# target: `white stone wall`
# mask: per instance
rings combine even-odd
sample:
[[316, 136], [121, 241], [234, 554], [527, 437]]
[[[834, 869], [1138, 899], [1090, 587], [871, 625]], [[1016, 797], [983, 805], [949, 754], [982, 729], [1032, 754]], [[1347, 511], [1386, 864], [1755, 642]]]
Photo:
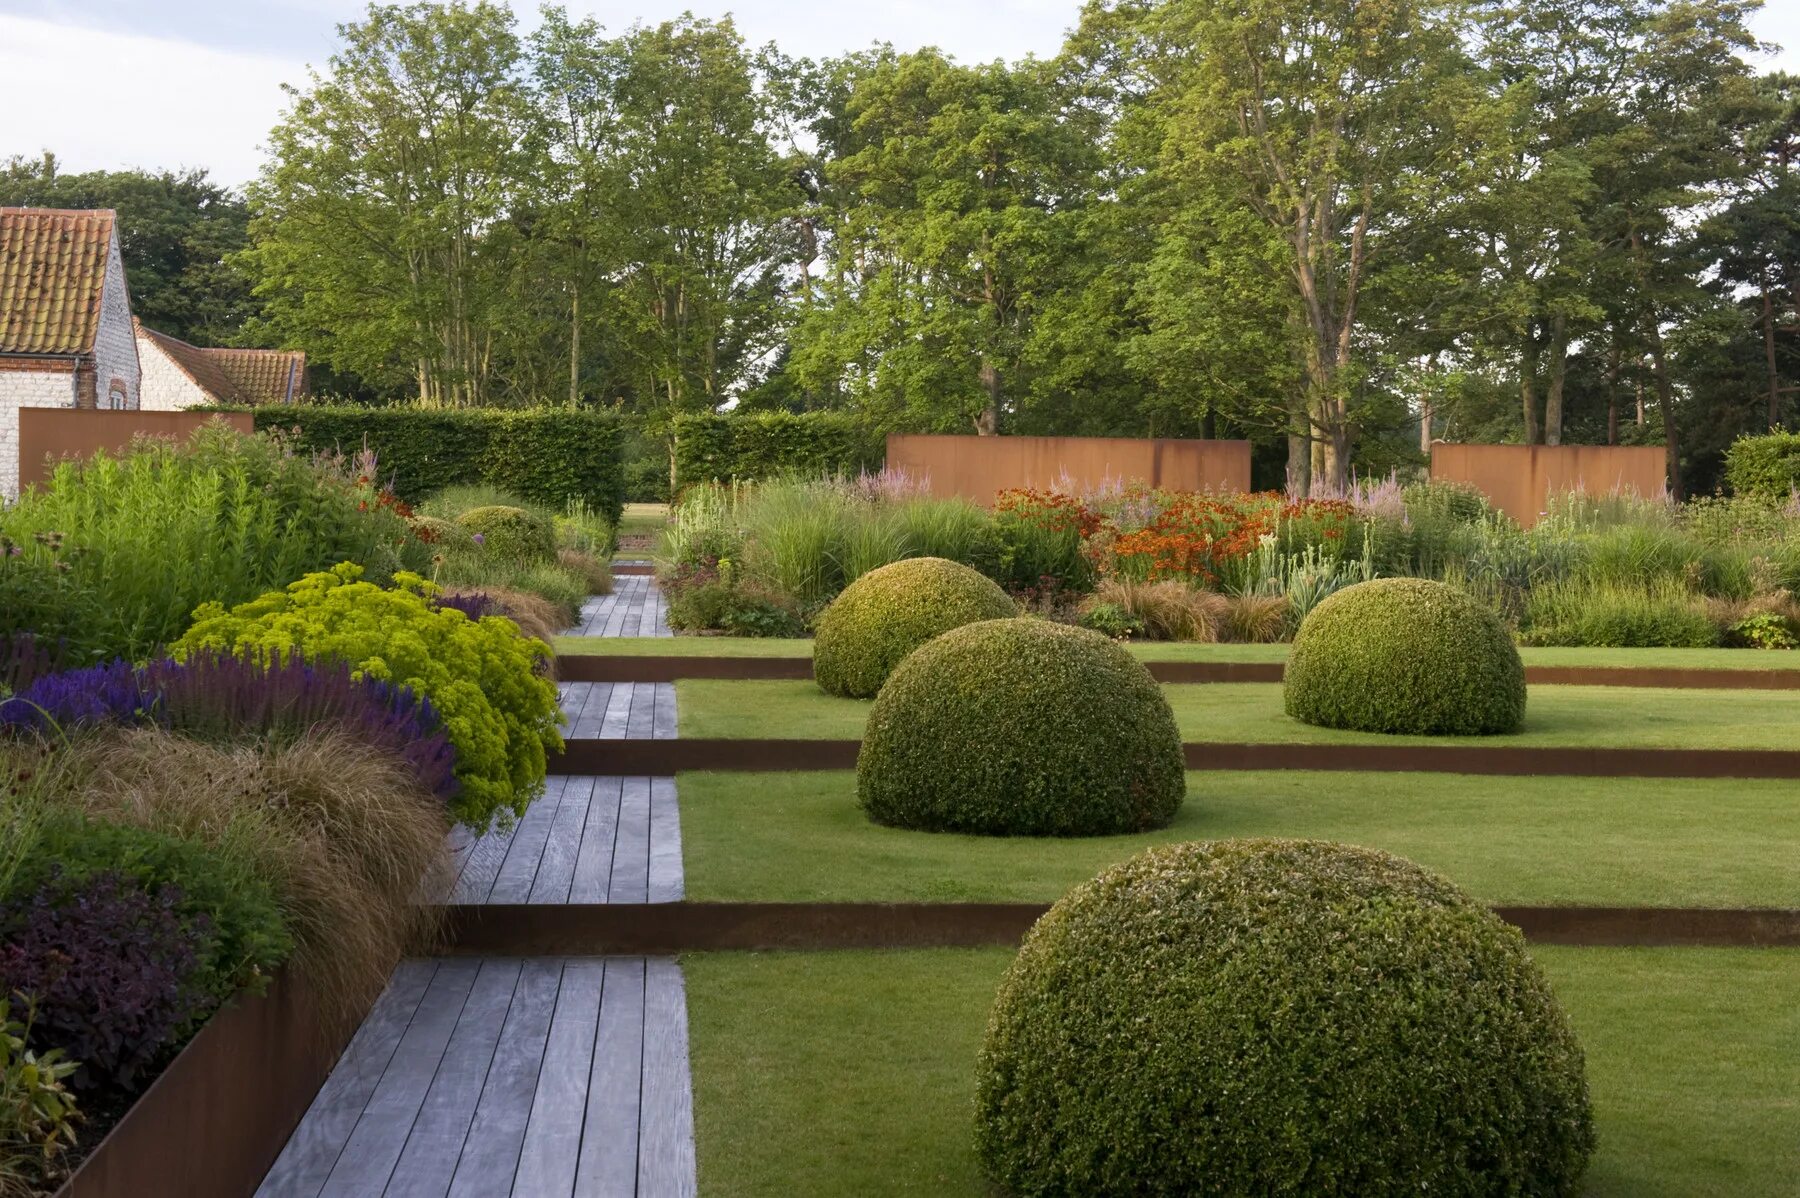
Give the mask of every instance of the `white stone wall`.
[[17, 497], [19, 489], [19, 425], [18, 412], [21, 407], [73, 407], [74, 374], [65, 372], [0, 370], [0, 498], [9, 501]]
[[96, 377], [95, 389], [96, 406], [103, 409], [109, 407], [109, 383], [114, 377], [124, 380], [126, 387], [125, 408], [138, 408], [141, 388], [141, 372], [135, 334], [132, 323], [127, 285], [115, 227], [111, 240], [95, 343]]
[[212, 398], [196, 384], [188, 374], [153, 341], [146, 337], [139, 337], [137, 344], [142, 374], [139, 401], [140, 409], [161, 411], [180, 410], [213, 402]]

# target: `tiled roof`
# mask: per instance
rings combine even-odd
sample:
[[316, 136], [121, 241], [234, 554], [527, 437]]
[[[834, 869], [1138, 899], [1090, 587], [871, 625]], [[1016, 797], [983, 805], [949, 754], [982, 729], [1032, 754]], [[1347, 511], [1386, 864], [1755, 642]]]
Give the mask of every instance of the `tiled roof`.
[[293, 351], [198, 347], [134, 321], [138, 333], [160, 349], [216, 402], [230, 404], [277, 404], [305, 396], [305, 352]]
[[114, 221], [112, 210], [75, 210], [0, 208], [0, 353], [39, 354], [91, 353], [98, 324]]

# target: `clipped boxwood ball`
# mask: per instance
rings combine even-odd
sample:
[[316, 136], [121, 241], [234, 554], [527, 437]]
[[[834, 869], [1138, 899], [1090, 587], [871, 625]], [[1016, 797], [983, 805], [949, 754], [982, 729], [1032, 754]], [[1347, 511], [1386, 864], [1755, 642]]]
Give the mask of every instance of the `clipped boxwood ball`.
[[1143, 664], [1099, 633], [1032, 618], [1010, 618], [963, 625], [924, 644], [896, 667], [873, 704], [858, 760], [858, 793], [863, 810], [877, 823], [913, 829], [999, 835], [1088, 836], [1142, 831], [1168, 824], [1186, 793], [1183, 753], [1171, 707]]
[[554, 527], [549, 519], [525, 509], [502, 505], [492, 505], [470, 509], [459, 516], [457, 522], [471, 533], [481, 537], [484, 550], [490, 554], [520, 562], [544, 561], [555, 555], [556, 546]]
[[1474, 735], [1517, 732], [1527, 707], [1523, 663], [1507, 629], [1492, 611], [1452, 586], [1422, 579], [1390, 578], [1358, 583], [1324, 599], [1302, 622], [1286, 666], [1284, 692], [1286, 713], [1302, 722], [1333, 728], [1412, 735]]
[[815, 680], [829, 694], [854, 698], [872, 698], [902, 659], [929, 639], [967, 623], [1016, 616], [1016, 604], [994, 581], [966, 566], [941, 557], [906, 559], [869, 571], [851, 583], [827, 608], [818, 623], [813, 652]]
[[1033, 928], [999, 988], [977, 1067], [976, 1149], [989, 1175], [1018, 1195], [1558, 1195], [1573, 1194], [1595, 1143], [1581, 1048], [1518, 932], [1446, 880], [1399, 857], [1352, 846], [1316, 841], [1264, 839], [1178, 844], [1149, 849], [1066, 894]]

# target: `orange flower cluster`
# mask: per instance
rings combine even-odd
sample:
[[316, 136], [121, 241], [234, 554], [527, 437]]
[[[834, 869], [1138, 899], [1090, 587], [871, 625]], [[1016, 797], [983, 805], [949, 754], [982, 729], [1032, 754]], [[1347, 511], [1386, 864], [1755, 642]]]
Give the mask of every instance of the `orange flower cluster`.
[[1013, 515], [1039, 525], [1050, 531], [1075, 531], [1084, 539], [1091, 537], [1104, 523], [1099, 515], [1091, 511], [1077, 498], [1058, 492], [1035, 488], [1014, 488], [1000, 491], [996, 497], [995, 512]]

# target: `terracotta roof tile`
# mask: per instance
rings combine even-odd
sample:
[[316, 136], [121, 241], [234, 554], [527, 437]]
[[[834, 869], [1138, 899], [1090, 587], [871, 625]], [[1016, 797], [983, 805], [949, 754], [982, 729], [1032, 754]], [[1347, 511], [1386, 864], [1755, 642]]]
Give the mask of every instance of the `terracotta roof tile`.
[[217, 402], [228, 404], [279, 404], [306, 395], [305, 354], [300, 351], [198, 347], [133, 321], [139, 335], [153, 343]]
[[115, 217], [111, 210], [75, 210], [0, 208], [0, 353], [73, 354], [91, 352], [97, 328]]

